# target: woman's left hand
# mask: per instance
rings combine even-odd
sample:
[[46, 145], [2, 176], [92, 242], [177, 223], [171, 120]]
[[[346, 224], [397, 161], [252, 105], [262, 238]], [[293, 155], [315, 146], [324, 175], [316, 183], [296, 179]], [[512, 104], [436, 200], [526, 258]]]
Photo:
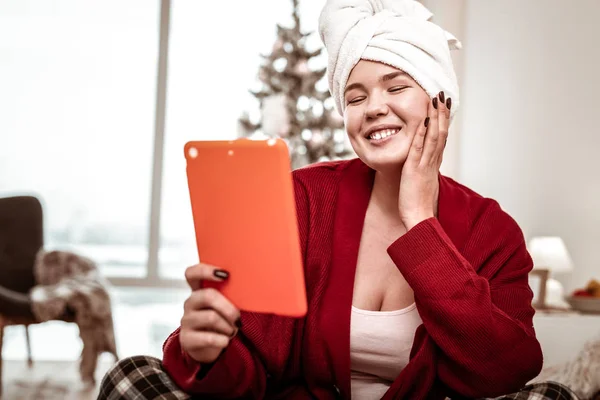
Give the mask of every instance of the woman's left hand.
[[445, 99], [442, 91], [438, 96], [429, 102], [428, 116], [415, 134], [405, 163], [402, 170], [399, 193], [399, 211], [401, 219], [407, 230], [409, 230], [422, 221], [437, 215], [437, 206], [439, 191], [439, 184], [438, 177], [448, 133], [451, 99]]

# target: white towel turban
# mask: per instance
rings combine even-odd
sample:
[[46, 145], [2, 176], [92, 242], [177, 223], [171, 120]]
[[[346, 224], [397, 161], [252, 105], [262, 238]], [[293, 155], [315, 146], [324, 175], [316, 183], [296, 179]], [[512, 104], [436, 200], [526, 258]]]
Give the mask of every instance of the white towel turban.
[[344, 92], [351, 70], [362, 59], [380, 62], [397, 68], [407, 73], [433, 98], [443, 89], [447, 98], [452, 97], [451, 115], [455, 114], [459, 104], [459, 89], [449, 49], [461, 49], [461, 44], [454, 36], [428, 20], [433, 16], [431, 12], [421, 4], [413, 0], [327, 0], [319, 19], [319, 32], [328, 54], [328, 63], [327, 72], [330, 91], [335, 101], [338, 112], [342, 115], [345, 109]]

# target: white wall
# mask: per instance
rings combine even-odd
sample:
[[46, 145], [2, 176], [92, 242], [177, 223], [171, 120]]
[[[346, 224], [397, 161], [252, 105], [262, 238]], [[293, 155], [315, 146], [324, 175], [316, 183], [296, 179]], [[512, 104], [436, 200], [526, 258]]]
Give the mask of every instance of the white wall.
[[460, 181], [484, 195], [495, 198], [520, 224], [528, 238], [537, 235], [559, 235], [564, 239], [577, 267], [572, 275], [561, 279], [569, 290], [584, 284], [593, 276], [600, 278], [600, 104], [600, 0], [467, 0], [464, 4], [463, 59], [462, 102], [458, 177]]
[[[460, 40], [463, 38], [466, 24], [465, 18], [466, 0], [422, 0], [421, 3], [427, 7], [434, 15], [432, 21], [451, 33]], [[462, 123], [462, 92], [460, 100], [461, 105], [450, 126], [448, 139], [441, 168], [442, 173], [455, 179], [459, 179], [460, 161], [460, 135]], [[453, 50], [451, 54], [460, 89], [464, 80], [464, 70], [463, 66], [464, 52], [457, 50]]]

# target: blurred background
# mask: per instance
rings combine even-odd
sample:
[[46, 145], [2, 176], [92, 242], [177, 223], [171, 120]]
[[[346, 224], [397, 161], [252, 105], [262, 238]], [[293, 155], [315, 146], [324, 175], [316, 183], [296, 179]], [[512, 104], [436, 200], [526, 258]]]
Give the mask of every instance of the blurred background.
[[[323, 71], [327, 61], [316, 29], [323, 0], [300, 0], [294, 13], [294, 2], [277, 0], [210, 2], [191, 0], [0, 0], [0, 197], [29, 194], [40, 198], [44, 212], [44, 248], [68, 249], [93, 259], [110, 283], [117, 345], [121, 356], [140, 354], [160, 355], [163, 340], [178, 325], [187, 292], [183, 281], [183, 269], [197, 261], [182, 147], [188, 140], [233, 139], [243, 136], [280, 136], [289, 141], [297, 161], [294, 167], [323, 160], [353, 157], [329, 99]], [[561, 237], [572, 261], [566, 273], [556, 276], [565, 295], [600, 275], [600, 207], [599, 153], [600, 132], [595, 124], [600, 90], [599, 2], [595, 0], [487, 0], [430, 0], [422, 2], [436, 15], [433, 20], [462, 40], [463, 50], [453, 54], [461, 89], [461, 107], [452, 126], [442, 171], [485, 196], [495, 198], [520, 224], [528, 240], [540, 236]], [[74, 361], [81, 350], [76, 325], [51, 322], [30, 328], [34, 360]], [[20, 325], [5, 328], [2, 357], [9, 362], [16, 380], [22, 372], [20, 361], [26, 358], [25, 340]], [[287, 110], [288, 120], [272, 120]]]

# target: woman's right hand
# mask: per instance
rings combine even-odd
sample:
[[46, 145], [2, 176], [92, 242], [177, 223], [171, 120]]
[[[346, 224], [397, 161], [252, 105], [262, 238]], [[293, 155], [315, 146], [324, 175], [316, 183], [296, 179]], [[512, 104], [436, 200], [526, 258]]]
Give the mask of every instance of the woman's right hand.
[[233, 304], [218, 291], [212, 288], [201, 288], [201, 281], [212, 281], [221, 282], [226, 281], [229, 275], [226, 271], [210, 265], [200, 263], [186, 269], [185, 276], [192, 292], [184, 304], [184, 312], [181, 322], [179, 338], [182, 349], [192, 358], [201, 363], [211, 363], [215, 361], [241, 327], [240, 312]]

